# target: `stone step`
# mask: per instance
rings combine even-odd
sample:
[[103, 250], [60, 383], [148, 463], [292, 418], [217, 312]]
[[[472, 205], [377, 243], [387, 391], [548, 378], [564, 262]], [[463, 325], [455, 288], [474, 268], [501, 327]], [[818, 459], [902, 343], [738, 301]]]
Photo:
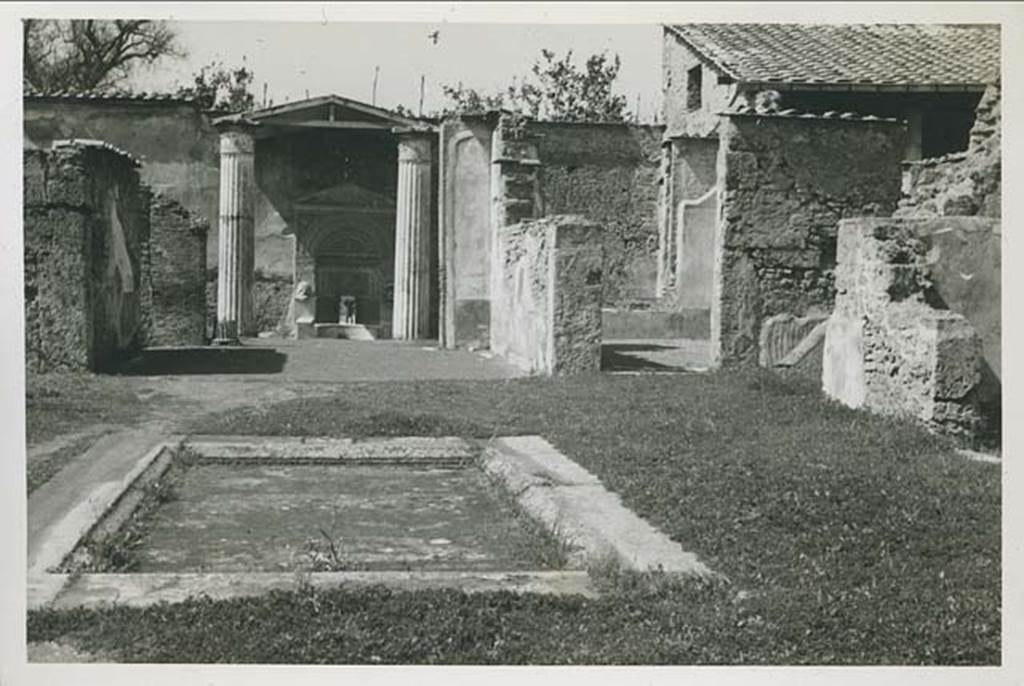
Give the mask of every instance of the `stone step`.
[[676, 311], [648, 310], [633, 310], [613, 308], [602, 308], [602, 340], [607, 341], [643, 340], [660, 339], [683, 339], [698, 340], [710, 338], [710, 309], [684, 309]]
[[375, 340], [379, 338], [382, 327], [380, 325], [329, 323], [316, 323], [315, 328], [316, 338], [327, 338], [353, 340]]

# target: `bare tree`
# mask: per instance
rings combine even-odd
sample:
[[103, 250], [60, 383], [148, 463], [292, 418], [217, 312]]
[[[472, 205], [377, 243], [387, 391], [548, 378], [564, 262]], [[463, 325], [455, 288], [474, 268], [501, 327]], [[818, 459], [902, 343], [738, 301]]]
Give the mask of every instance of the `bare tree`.
[[124, 80], [139, 64], [150, 64], [163, 57], [183, 57], [185, 52], [178, 46], [174, 31], [164, 22], [148, 20], [47, 20], [27, 19], [23, 21], [24, 45], [24, 78], [32, 86], [42, 91], [51, 92], [71, 89], [84, 90], [114, 86]]

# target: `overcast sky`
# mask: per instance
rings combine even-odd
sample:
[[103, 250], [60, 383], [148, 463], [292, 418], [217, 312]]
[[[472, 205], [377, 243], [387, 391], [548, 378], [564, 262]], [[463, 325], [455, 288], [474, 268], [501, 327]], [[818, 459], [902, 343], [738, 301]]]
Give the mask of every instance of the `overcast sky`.
[[[639, 94], [641, 118], [649, 122], [660, 103], [661, 28], [655, 23], [640, 25], [465, 24], [443, 23], [350, 23], [332, 22], [174, 22], [188, 57], [183, 60], [165, 61], [135, 78], [135, 85], [146, 90], [170, 90], [177, 84], [188, 84], [194, 71], [216, 59], [229, 66], [244, 63], [255, 72], [257, 102], [262, 100], [264, 82], [274, 104], [331, 93], [370, 103], [375, 67], [380, 67], [376, 103], [388, 109], [400, 104], [417, 111], [421, 75], [425, 76], [424, 112], [429, 112], [443, 104], [442, 85], [461, 82], [466, 86], [490, 91], [505, 87], [515, 78], [527, 74], [544, 47], [561, 55], [571, 48], [580, 65], [586, 56], [603, 51], [619, 54], [622, 64], [618, 80], [618, 92], [627, 96], [630, 111], [635, 107]], [[429, 35], [438, 30], [436, 45]]]

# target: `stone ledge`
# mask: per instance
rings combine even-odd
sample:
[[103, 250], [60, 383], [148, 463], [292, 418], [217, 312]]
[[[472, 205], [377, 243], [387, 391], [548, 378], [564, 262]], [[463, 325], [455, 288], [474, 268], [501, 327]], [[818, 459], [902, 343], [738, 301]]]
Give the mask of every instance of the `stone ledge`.
[[185, 445], [199, 454], [202, 462], [240, 461], [250, 462], [378, 464], [429, 465], [461, 465], [473, 460], [477, 451], [465, 440], [455, 437], [414, 437], [357, 439], [345, 438], [258, 436], [192, 436]]
[[100, 607], [114, 604], [132, 607], [144, 607], [163, 602], [179, 602], [202, 595], [217, 600], [261, 595], [275, 590], [294, 591], [308, 585], [317, 589], [354, 588], [382, 585], [400, 591], [415, 591], [444, 588], [453, 588], [469, 593], [504, 591], [544, 594], [598, 596], [587, 574], [580, 571], [521, 571], [499, 572], [421, 571], [354, 571], [350, 572], [320, 572], [305, 574], [290, 572], [238, 573], [155, 573], [133, 574], [84, 574], [69, 583], [53, 603], [55, 608]]
[[485, 448], [481, 460], [485, 473], [511, 492], [520, 507], [562, 541], [575, 549], [570, 558], [570, 567], [583, 568], [612, 558], [624, 569], [641, 572], [662, 572], [677, 575], [708, 578], [719, 576], [703, 564], [694, 553], [688, 552], [623, 505], [617, 495], [607, 491], [596, 477], [562, 454], [538, 435], [495, 439]]

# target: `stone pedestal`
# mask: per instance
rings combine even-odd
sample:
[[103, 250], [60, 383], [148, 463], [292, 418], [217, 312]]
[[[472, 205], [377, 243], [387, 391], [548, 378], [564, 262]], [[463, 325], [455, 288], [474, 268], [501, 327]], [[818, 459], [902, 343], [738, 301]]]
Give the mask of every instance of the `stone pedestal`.
[[237, 129], [222, 131], [220, 145], [220, 197], [217, 314], [215, 344], [238, 344], [240, 336], [252, 335], [253, 313], [254, 235], [253, 195], [254, 191], [254, 141], [247, 132]]
[[428, 132], [403, 133], [399, 140], [395, 249], [393, 322], [393, 339], [414, 340], [426, 336], [429, 330], [430, 292], [429, 276], [430, 272], [431, 180], [431, 146], [433, 135]]

